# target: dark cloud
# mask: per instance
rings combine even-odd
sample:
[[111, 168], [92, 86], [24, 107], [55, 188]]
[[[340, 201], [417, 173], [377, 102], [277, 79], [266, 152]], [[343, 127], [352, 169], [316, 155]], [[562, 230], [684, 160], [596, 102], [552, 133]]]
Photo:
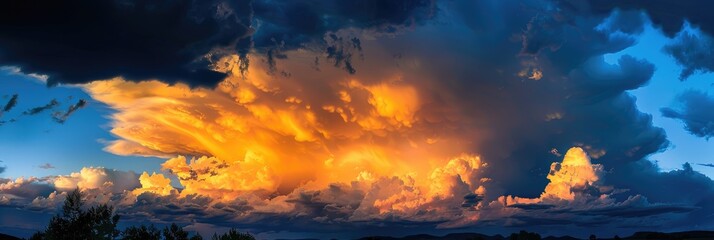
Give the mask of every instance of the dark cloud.
[[[624, 55], [616, 66], [608, 64], [602, 58], [603, 54], [617, 52], [636, 43], [632, 37], [616, 35], [595, 29], [605, 19], [577, 15], [565, 8], [548, 8], [538, 1], [527, 1], [523, 4], [455, 2], [451, 9], [466, 22], [472, 33], [454, 31], [452, 36], [448, 31], [431, 33], [440, 37], [423, 37], [420, 41], [402, 39], [391, 42], [386, 48], [409, 53], [409, 58], [438, 59], [422, 66], [407, 78], [439, 79], [439, 83], [428, 86], [444, 88], [444, 97], [455, 92], [457, 100], [449, 104], [470, 117], [457, 123], [442, 122], [463, 132], [469, 132], [485, 141], [474, 140], [474, 149], [489, 165], [488, 173], [500, 181], [488, 183], [489, 194], [493, 197], [506, 194], [531, 197], [539, 196], [547, 182], [545, 176], [551, 163], [559, 160], [549, 152], [553, 149], [563, 152], [573, 146], [588, 146], [591, 153], [604, 152], [595, 162], [613, 169], [628, 162], [643, 161], [645, 157], [662, 149], [669, 144], [664, 131], [652, 125], [652, 117], [638, 110], [633, 97], [625, 91], [645, 85], [654, 72], [654, 66], [647, 61]], [[483, 19], [471, 19], [473, 14], [493, 16], [490, 21], [500, 23], [491, 25], [480, 23]], [[540, 80], [528, 79], [533, 71], [542, 73]], [[421, 52], [411, 52], [407, 49], [422, 49]], [[447, 115], [450, 113], [434, 113], [434, 115]]]
[[555, 207], [555, 205], [545, 204], [510, 204], [512, 205], [508, 205], [508, 207], [517, 208], [527, 210], [538, 210], [549, 209]]
[[695, 136], [702, 137], [708, 139], [714, 135], [714, 110], [714, 98], [711, 97], [704, 92], [693, 90], [689, 90], [678, 96], [677, 101], [682, 105], [678, 109], [672, 108], [662, 108], [661, 111], [662, 115], [669, 118], [678, 119], [684, 122], [685, 129]]
[[611, 14], [603, 23], [601, 27], [610, 32], [620, 32], [626, 34], [638, 34], [644, 32], [645, 18], [641, 11], [631, 10], [624, 11], [620, 10], [614, 10]]
[[56, 122], [60, 123], [64, 123], [73, 113], [82, 108], [86, 106], [87, 102], [83, 99], [81, 99], [75, 104], [70, 106], [66, 112], [56, 112], [53, 114], [53, 118]]
[[225, 74], [210, 70], [210, 61], [228, 54], [239, 54], [241, 61], [241, 69], [246, 70], [249, 63], [247, 55], [251, 50], [272, 55], [279, 44], [288, 49], [303, 47], [305, 43], [325, 44], [320, 40], [325, 33], [350, 27], [375, 29], [376, 31], [393, 33], [404, 27], [422, 22], [431, 17], [432, 10], [430, 1], [317, 1], [224, 1], [220, 0], [202, 1], [185, 0], [152, 2], [128, 0], [101, 1], [75, 0], [64, 3], [43, 0], [13, 1], [0, 3], [0, 48], [2, 52], [0, 64], [19, 66], [23, 72], [49, 74], [48, 85], [62, 83], [83, 83], [120, 76], [132, 80], [158, 79], [168, 83], [184, 82], [194, 86], [213, 86], [224, 78]]
[[35, 115], [50, 109], [54, 108], [54, 107], [59, 105], [59, 103], [56, 99], [52, 99], [50, 102], [43, 106], [32, 108], [23, 112], [23, 114], [28, 115]]
[[650, 18], [654, 24], [662, 28], [665, 33], [672, 36], [681, 30], [685, 20], [693, 24], [699, 26], [705, 31], [710, 33], [714, 33], [714, 17], [709, 13], [708, 9], [714, 7], [714, 3], [706, 1], [679, 1], [657, 0], [646, 1], [646, 2], [634, 0], [587, 0], [589, 7], [594, 13], [603, 14], [607, 14], [614, 9], [617, 8], [628, 10], [644, 10]]
[[101, 2], [81, 0], [59, 3], [51, 1], [35, 0], [4, 2], [0, 6], [0, 25], [4, 30], [0, 35], [0, 45], [2, 49], [2, 64], [19, 66], [24, 71], [51, 75], [47, 84], [68, 83], [83, 83], [98, 79], [105, 79], [118, 76], [139, 80], [157, 78], [170, 83], [181, 81], [196, 85], [211, 85], [222, 79], [223, 74], [208, 70], [205, 65], [196, 63], [215, 46], [228, 45], [249, 33], [249, 28], [235, 21], [230, 11], [224, 16], [218, 16], [216, 2], [201, 4], [188, 0], [155, 2], [137, 1], [105, 1]]
[[[579, 8], [583, 13], [587, 12], [602, 15], [610, 13], [614, 9], [621, 9], [631, 11], [644, 11], [655, 25], [660, 27], [666, 35], [672, 37], [676, 36], [673, 43], [665, 47], [665, 51], [674, 57], [680, 65], [684, 68], [680, 76], [682, 80], [687, 78], [696, 72], [710, 72], [714, 70], [714, 62], [712, 61], [714, 54], [711, 47], [714, 43], [710, 36], [714, 35], [714, 19], [707, 9], [714, 7], [714, 3], [706, 1], [674, 1], [660, 0], [648, 1], [626, 0], [622, 1], [612, 0], [601, 1], [597, 0], [587, 0], [587, 4], [571, 4], [575, 8]], [[690, 23], [694, 27], [700, 29], [704, 34], [693, 34], [685, 32], [685, 21]], [[626, 23], [627, 29], [640, 29], [636, 25], [642, 23], [639, 21]]]
[[[714, 192], [714, 183], [704, 175], [691, 171], [662, 172], [646, 157], [663, 150], [669, 145], [665, 132], [652, 124], [652, 116], [639, 111], [632, 96], [627, 91], [644, 86], [654, 73], [655, 67], [647, 61], [624, 55], [615, 66], [605, 63], [601, 55], [623, 50], [636, 42], [635, 34], [641, 30], [637, 27], [597, 29], [608, 15], [594, 16], [579, 14], [567, 6], [551, 8], [528, 1], [518, 4], [487, 2], [456, 2], [450, 9], [464, 20], [473, 33], [455, 30], [453, 36], [447, 31], [435, 31], [429, 33], [438, 36], [438, 40], [422, 35], [419, 41], [398, 39], [385, 47], [395, 52], [403, 52], [406, 58], [437, 59], [419, 67], [414, 75], [406, 75], [405, 78], [417, 78], [440, 79], [437, 88], [448, 86], [443, 96], [456, 92], [458, 100], [450, 104], [471, 116], [468, 120], [461, 119], [454, 127], [475, 137], [474, 148], [489, 165], [487, 174], [498, 180], [486, 183], [488, 200], [503, 195], [538, 197], [547, 183], [548, 166], [559, 159], [550, 153], [552, 149], [562, 152], [573, 146], [583, 146], [593, 158], [594, 163], [602, 164], [608, 172], [604, 178], [618, 189], [629, 189], [628, 194], [614, 196], [619, 200], [632, 194], [643, 194], [653, 203], [681, 203], [685, 204], [644, 210], [637, 214], [673, 213], [704, 220], [702, 214], [713, 212], [707, 202]], [[528, 79], [535, 70], [542, 73], [540, 80]], [[473, 16], [487, 16], [492, 24], [483, 24], [484, 20]], [[418, 53], [407, 49], [422, 49]], [[443, 125], [453, 124], [444, 120]], [[683, 220], [678, 226], [686, 226]], [[669, 186], [664, 191], [661, 186]], [[520, 72], [528, 73], [521, 77]]]
[[315, 44], [314, 39], [324, 39], [326, 46], [325, 52], [335, 67], [343, 68], [350, 73], [357, 72], [352, 63], [352, 55], [359, 55], [361, 50], [360, 39], [355, 37], [343, 38], [334, 34], [338, 30], [346, 28], [366, 29], [383, 34], [395, 34], [411, 26], [423, 24], [437, 13], [435, 2], [428, 0], [406, 1], [397, 0], [383, 1], [376, 0], [360, 1], [312, 1], [286, 1], [276, 6], [275, 2], [263, 1], [255, 1], [254, 6], [256, 17], [260, 22], [261, 26], [254, 36], [256, 49], [268, 49], [268, 59], [273, 59], [270, 53], [278, 49], [284, 50], [299, 47], [309, 43]]
[[585, 211], [581, 211], [580, 214], [593, 215], [603, 215], [612, 217], [625, 218], [638, 218], [645, 217], [662, 214], [671, 213], [688, 213], [698, 209], [697, 207], [688, 206], [668, 205], [651, 205], [653, 206], [642, 207], [620, 206], [609, 208], [596, 209], [592, 209]]
[[700, 163], [696, 165], [698, 165], [708, 167], [714, 167], [714, 164], [708, 163], [704, 164]]
[[17, 104], [18, 94], [14, 94], [8, 101], [4, 106], [0, 112], [1, 115], [2, 113], [3, 112], [7, 112], [11, 110]]
[[4, 166], [0, 166], [0, 174], [4, 173], [6, 169], [6, 167]]
[[680, 74], [680, 80], [683, 80], [696, 73], [704, 73], [714, 71], [714, 40], [709, 35], [693, 33], [686, 31], [681, 31], [672, 42], [664, 47], [664, 51], [672, 56], [683, 68], [682, 72]]
[[[598, 232], [611, 231], [615, 228], [633, 228], [639, 230], [660, 227], [663, 223], [670, 222], [674, 219], [680, 219], [684, 216], [701, 209], [687, 205], [667, 204], [654, 204], [648, 203], [646, 198], [641, 196], [633, 196], [622, 202], [611, 204], [602, 205], [596, 202], [586, 203], [585, 207], [574, 204], [560, 206], [544, 205], [548, 207], [541, 207], [541, 204], [519, 204], [515, 207], [525, 210], [507, 218], [511, 221], [499, 224], [514, 227], [527, 227], [531, 229], [546, 229], [566, 225]], [[644, 217], [648, 221], [641, 221]], [[496, 221], [505, 221], [501, 219]]]

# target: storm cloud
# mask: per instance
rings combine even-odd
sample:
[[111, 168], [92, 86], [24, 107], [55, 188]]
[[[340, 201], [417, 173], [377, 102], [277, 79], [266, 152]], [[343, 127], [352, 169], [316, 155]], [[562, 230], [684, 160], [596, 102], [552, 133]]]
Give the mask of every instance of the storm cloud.
[[[598, 15], [608, 14], [614, 9], [644, 12], [655, 25], [661, 28], [664, 33], [670, 37], [675, 37], [674, 42], [663, 49], [676, 59], [683, 68], [679, 78], [684, 80], [696, 72], [713, 72], [714, 64], [711, 60], [714, 56], [710, 46], [714, 43], [711, 38], [714, 34], [714, 17], [706, 10], [714, 6], [713, 3], [705, 1], [669, 1], [665, 0], [643, 1], [630, 0], [618, 1], [612, 1], [586, 0], [587, 4], [577, 1], [573, 3], [564, 3], [572, 8]], [[689, 27], [702, 31], [690, 32]]]
[[[164, 157], [163, 173], [123, 174], [117, 178], [137, 178], [112, 189], [110, 198], [129, 219], [176, 220], [189, 224], [191, 218], [205, 224], [246, 227], [260, 232], [275, 228], [337, 232], [347, 229], [378, 229], [385, 226], [406, 231], [462, 228], [531, 226], [539, 230], [561, 225], [560, 235], [580, 229], [642, 229], [666, 225], [674, 229], [714, 224], [709, 216], [714, 210], [714, 181], [685, 164], [680, 170], [664, 171], [647, 157], [670, 146], [664, 130], [652, 124], [652, 116], [639, 110], [630, 91], [648, 84], [657, 67], [645, 59], [624, 55], [611, 64], [603, 56], [634, 46], [647, 16], [663, 27], [672, 25], [647, 8], [612, 4], [535, 0], [516, 3], [504, 1], [399, 2], [395, 1], [321, 2], [316, 1], [284, 2], [253, 1], [244, 6], [187, 4], [214, 14], [222, 12], [234, 20], [212, 17], [198, 22], [207, 26], [228, 24], [246, 32], [221, 36], [223, 29], [196, 35], [194, 52], [158, 68], [128, 68], [74, 80], [95, 100], [117, 111], [111, 114], [111, 132], [118, 139], [108, 142], [105, 150], [120, 155]], [[681, 119], [692, 133], [706, 138], [712, 135], [703, 109], [711, 109], [712, 99], [692, 92], [682, 96], [683, 108], [662, 109], [664, 116]], [[188, 75], [162, 75], [161, 71], [185, 74], [188, 62], [221, 78], [196, 82]], [[178, 48], [162, 49], [156, 57], [173, 56]], [[40, 196], [33, 204], [57, 202], [53, 197]], [[54, 76], [25, 58], [31, 69]], [[150, 6], [116, 5], [151, 12]], [[177, 15], [194, 25], [193, 15]], [[315, 63], [328, 63], [333, 67], [316, 69]], [[88, 168], [80, 173], [108, 172]], [[646, 224], [637, 219], [642, 217], [655, 219]], [[230, 45], [216, 39], [232, 39]]]
[[[264, 71], [251, 69], [247, 78], [241, 78], [238, 71], [227, 69], [229, 76], [222, 86], [213, 90], [193, 90], [184, 86], [167, 86], [158, 82], [132, 83], [122, 79], [88, 84], [87, 90], [93, 98], [121, 110], [141, 103], [141, 108], [116, 113], [113, 133], [121, 138], [107, 146], [107, 150], [119, 154], [164, 156], [176, 154], [206, 156], [194, 159], [172, 158], [162, 166], [177, 176], [185, 188], [182, 193], [233, 199], [242, 197], [245, 191], [268, 191], [291, 195], [307, 187], [302, 182], [340, 185], [352, 181], [384, 184], [377, 189], [363, 188], [355, 192], [342, 189], [343, 193], [363, 199], [360, 207], [350, 203], [330, 203], [305, 195], [287, 202], [288, 209], [303, 211], [308, 216], [330, 216], [315, 221], [388, 219], [376, 212], [389, 213], [389, 219], [418, 224], [430, 223], [442, 227], [466, 226], [475, 215], [464, 214], [445, 223], [422, 214], [438, 208], [461, 212], [463, 206], [483, 211], [481, 218], [489, 219], [486, 204], [503, 196], [540, 197], [549, 182], [547, 175], [552, 162], [558, 161], [551, 152], [555, 149], [560, 152], [578, 146], [604, 168], [601, 178], [618, 191], [582, 186], [585, 195], [611, 195], [611, 201], [622, 202], [637, 195], [639, 211], [622, 215], [666, 214], [699, 216], [699, 210], [711, 211], [705, 200], [711, 197], [712, 180], [690, 171], [662, 172], [646, 158], [670, 145], [663, 130], [652, 125], [652, 116], [639, 111], [629, 91], [645, 85], [653, 75], [656, 66], [646, 60], [624, 55], [614, 64], [606, 63], [602, 55], [618, 52], [635, 44], [639, 30], [635, 25], [626, 28], [600, 27], [603, 22], [642, 17], [636, 12], [613, 16], [586, 15], [548, 1], [525, 1], [520, 4], [501, 2], [457, 2], [438, 4], [450, 18], [446, 25], [428, 24], [392, 36], [349, 42], [344, 47], [360, 49], [365, 61], [352, 61], [349, 66], [371, 70], [352, 74], [339, 69], [321, 69], [318, 75], [312, 66], [289, 60], [273, 62], [268, 56], [248, 55], [253, 59], [264, 60], [249, 67], [259, 69], [281, 68], [290, 75], [255, 74]], [[429, 186], [427, 178], [435, 169], [415, 169], [427, 159], [446, 159], [461, 152], [476, 155], [487, 165], [470, 177], [446, 182], [448, 187]], [[609, 225], [595, 221], [619, 210], [607, 207], [599, 216], [583, 215], [576, 211], [567, 213], [580, 218], [581, 227]], [[430, 149], [430, 145], [442, 146], [439, 151], [410, 156], [392, 149]], [[657, 192], [656, 184], [633, 183], [633, 178], [643, 182], [671, 183], [672, 187], [668, 195]], [[398, 173], [408, 167], [395, 168], [403, 161], [422, 177], [404, 178]], [[363, 149], [373, 149], [368, 154], [358, 155], [342, 144], [347, 140]], [[312, 59], [311, 52], [285, 51], [281, 53], [300, 59]], [[139, 97], [131, 91], [158, 88], [166, 90]], [[327, 39], [350, 40], [354, 33], [339, 32]], [[539, 217], [547, 216], [557, 223], [559, 215], [542, 208]], [[436, 188], [454, 194], [452, 198], [435, 198]], [[161, 102], [151, 99], [179, 97], [181, 104]], [[335, 172], [334, 166], [344, 166], [338, 175], [324, 175], [319, 169]], [[701, 187], [703, 194], [688, 194], [688, 185]], [[506, 215], [521, 222], [534, 215], [525, 210], [525, 216]], [[240, 169], [228, 171], [217, 167], [236, 168], [231, 162], [238, 158], [242, 165]], [[266, 167], [277, 165], [294, 166], [292, 172]], [[165, 119], [160, 122], [144, 117], [157, 115], [161, 109]], [[476, 194], [482, 203], [465, 201], [468, 194]], [[261, 139], [281, 139], [281, 147]], [[227, 65], [235, 64], [237, 58], [223, 58]], [[328, 62], [335, 57], [322, 55], [319, 62]], [[493, 216], [500, 217], [501, 208], [493, 208]], [[246, 176], [241, 171], [257, 172], [256, 177]], [[524, 205], [519, 209], [547, 207]], [[414, 212], [414, 206], [422, 206], [423, 212]], [[226, 182], [236, 183], [226, 192]], [[144, 132], [126, 131], [140, 127]], [[252, 139], [239, 144], [236, 139]], [[499, 24], [487, 24], [485, 18]], [[162, 109], [176, 109], [168, 113]]]
[[[322, 50], [326, 44], [321, 39], [325, 33], [351, 27], [393, 33], [404, 27], [420, 23], [431, 16], [431, 2], [427, 1], [299, 1], [253, 1], [249, 0], [231, 1], [194, 1], [190, 0], [151, 2], [127, 0], [97, 1], [77, 0], [61, 3], [43, 0], [27, 1], [11, 1], [0, 3], [0, 50], [0, 64], [20, 67], [23, 72], [45, 74], [49, 76], [47, 83], [52, 86], [61, 83], [82, 83], [121, 76], [135, 81], [157, 79], [169, 83], [183, 82], [193, 86], [214, 86], [224, 78], [226, 74], [212, 70], [212, 60], [228, 54], [239, 54], [242, 63], [241, 68], [245, 69], [249, 62], [247, 54], [253, 51], [285, 59], [282, 55], [275, 55], [276, 51], [295, 49], [309, 43]], [[350, 59], [337, 59], [336, 65], [349, 64]]]
[[666, 117], [681, 120], [684, 124], [687, 131], [696, 136], [708, 139], [714, 135], [714, 112], [710, 110], [714, 108], [714, 99], [704, 92], [694, 90], [690, 90], [681, 94], [677, 99], [680, 107], [676, 108], [662, 108], [661, 111], [662, 115]]

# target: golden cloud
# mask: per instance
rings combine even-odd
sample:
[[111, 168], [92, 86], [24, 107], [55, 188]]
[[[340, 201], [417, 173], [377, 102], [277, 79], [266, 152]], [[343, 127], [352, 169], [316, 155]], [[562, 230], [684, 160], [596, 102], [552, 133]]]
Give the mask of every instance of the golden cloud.
[[[238, 70], [236, 57], [228, 57], [215, 64], [218, 70], [229, 73], [229, 77], [214, 89], [192, 88], [182, 84], [170, 85], [156, 81], [132, 82], [119, 78], [89, 83], [84, 88], [93, 98], [117, 110], [112, 116], [112, 133], [120, 139], [109, 143], [106, 150], [119, 155], [137, 155], [170, 158], [161, 166], [164, 170], [177, 176], [182, 187], [181, 196], [197, 194], [226, 202], [250, 195], [265, 199], [298, 191], [322, 190], [334, 184], [346, 184], [359, 191], [368, 192], [360, 211], [370, 212], [362, 216], [392, 212], [413, 213], [422, 208], [439, 208], [433, 203], [453, 199], [453, 207], [459, 208], [465, 194], [485, 194], [481, 172], [486, 165], [479, 157], [468, 150], [469, 142], [476, 136], [443, 127], [450, 125], [438, 119], [440, 109], [434, 107], [434, 90], [421, 85], [424, 81], [404, 78], [398, 70], [376, 74], [348, 75], [338, 69], [327, 69], [316, 77], [312, 68], [293, 63], [283, 67], [291, 69], [289, 76], [268, 73], [266, 64], [256, 60], [245, 76]], [[134, 190], [134, 194], [150, 192], [165, 196], [172, 194], [169, 179], [159, 174], [143, 173], [140, 178], [142, 187]], [[290, 209], [289, 203], [273, 200], [268, 205], [278, 209]], [[378, 195], [372, 188], [388, 185]], [[291, 55], [299, 58], [302, 53], [297, 52]]]

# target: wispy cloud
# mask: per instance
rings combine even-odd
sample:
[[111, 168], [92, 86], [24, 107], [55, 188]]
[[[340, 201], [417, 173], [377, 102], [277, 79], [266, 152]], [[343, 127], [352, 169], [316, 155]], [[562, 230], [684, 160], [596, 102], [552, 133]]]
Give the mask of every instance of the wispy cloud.
[[39, 165], [38, 168], [45, 169], [52, 169], [56, 168], [55, 166], [49, 163], [44, 163], [46, 164]]
[[72, 105], [68, 108], [67, 112], [61, 113], [63, 112], [56, 112], [53, 114], [53, 118], [56, 122], [60, 123], [64, 123], [74, 112], [86, 106], [87, 102], [86, 100], [82, 99], [80, 99], [76, 104]]
[[28, 115], [33, 115], [38, 114], [44, 111], [52, 108], [59, 105], [59, 103], [56, 99], [52, 99], [50, 102], [43, 106], [32, 108], [23, 112], [23, 114]]
[[18, 94], [14, 94], [10, 99], [4, 106], [2, 110], [1, 112], [0, 110], [0, 115], [1, 117], [3, 112], [7, 112], [11, 110], [12, 108], [16, 106], [18, 97]]
[[710, 163], [697, 163], [697, 165], [708, 167], [714, 167], [714, 164]]

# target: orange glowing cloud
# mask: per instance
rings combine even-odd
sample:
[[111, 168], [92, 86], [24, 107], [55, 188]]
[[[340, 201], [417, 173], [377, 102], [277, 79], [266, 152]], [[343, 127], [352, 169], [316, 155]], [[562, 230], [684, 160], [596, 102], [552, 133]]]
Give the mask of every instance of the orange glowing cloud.
[[[326, 69], [316, 79], [310, 66], [292, 65], [281, 66], [291, 70], [289, 76], [268, 74], [266, 64], [256, 60], [245, 76], [238, 70], [236, 57], [229, 57], [216, 63], [216, 69], [230, 74], [216, 89], [192, 88], [182, 84], [170, 85], [155, 81], [131, 82], [119, 78], [89, 83], [83, 87], [93, 98], [117, 110], [112, 116], [112, 133], [120, 139], [107, 144], [106, 150], [119, 155], [137, 155], [169, 158], [161, 167], [167, 172], [177, 176], [182, 187], [181, 196], [196, 194], [222, 201], [256, 197], [255, 205], [273, 209], [290, 209], [290, 203], [273, 197], [297, 191], [321, 190], [337, 184], [347, 184], [357, 191], [368, 193], [355, 217], [394, 212], [415, 215], [418, 209], [440, 209], [435, 203], [453, 199], [453, 206], [459, 208], [464, 195], [485, 193], [481, 173], [486, 164], [466, 147], [474, 136], [450, 130], [438, 131], [445, 125], [432, 116], [439, 109], [434, 107], [433, 90], [420, 85], [418, 81], [404, 78], [396, 71], [381, 74], [353, 76], [336, 69]], [[137, 195], [146, 192], [167, 195], [172, 193], [168, 179], [161, 174], [144, 174], [140, 178], [142, 187], [133, 191]], [[302, 53], [297, 52], [292, 55], [299, 58]]]
[[572, 189], [582, 189], [588, 186], [594, 185], [599, 179], [598, 175], [602, 170], [602, 165], [592, 164], [589, 157], [582, 148], [576, 147], [569, 149], [561, 163], [554, 163], [551, 165], [550, 172], [547, 177], [550, 181], [542, 195], [541, 198], [551, 198], [562, 199], [571, 201], [575, 199], [575, 195]]
[[568, 150], [564, 157], [562, 162], [556, 162], [552, 163], [547, 179], [550, 181], [539, 198], [524, 198], [509, 196], [503, 196], [498, 200], [506, 205], [515, 204], [537, 204], [541, 203], [552, 204], [556, 204], [563, 201], [572, 204], [575, 202], [585, 202], [594, 200], [609, 202], [608, 195], [604, 193], [599, 195], [591, 196], [584, 193], [590, 188], [594, 188], [600, 191], [610, 190], [609, 187], [601, 186], [599, 182], [603, 169], [602, 165], [596, 164], [592, 164], [589, 156], [581, 147], [573, 147]]
[[139, 195], [145, 192], [149, 192], [163, 196], [169, 195], [176, 191], [170, 184], [170, 180], [163, 175], [154, 173], [150, 175], [145, 171], [139, 178], [140, 183], [142, 187], [132, 190], [132, 194]]

